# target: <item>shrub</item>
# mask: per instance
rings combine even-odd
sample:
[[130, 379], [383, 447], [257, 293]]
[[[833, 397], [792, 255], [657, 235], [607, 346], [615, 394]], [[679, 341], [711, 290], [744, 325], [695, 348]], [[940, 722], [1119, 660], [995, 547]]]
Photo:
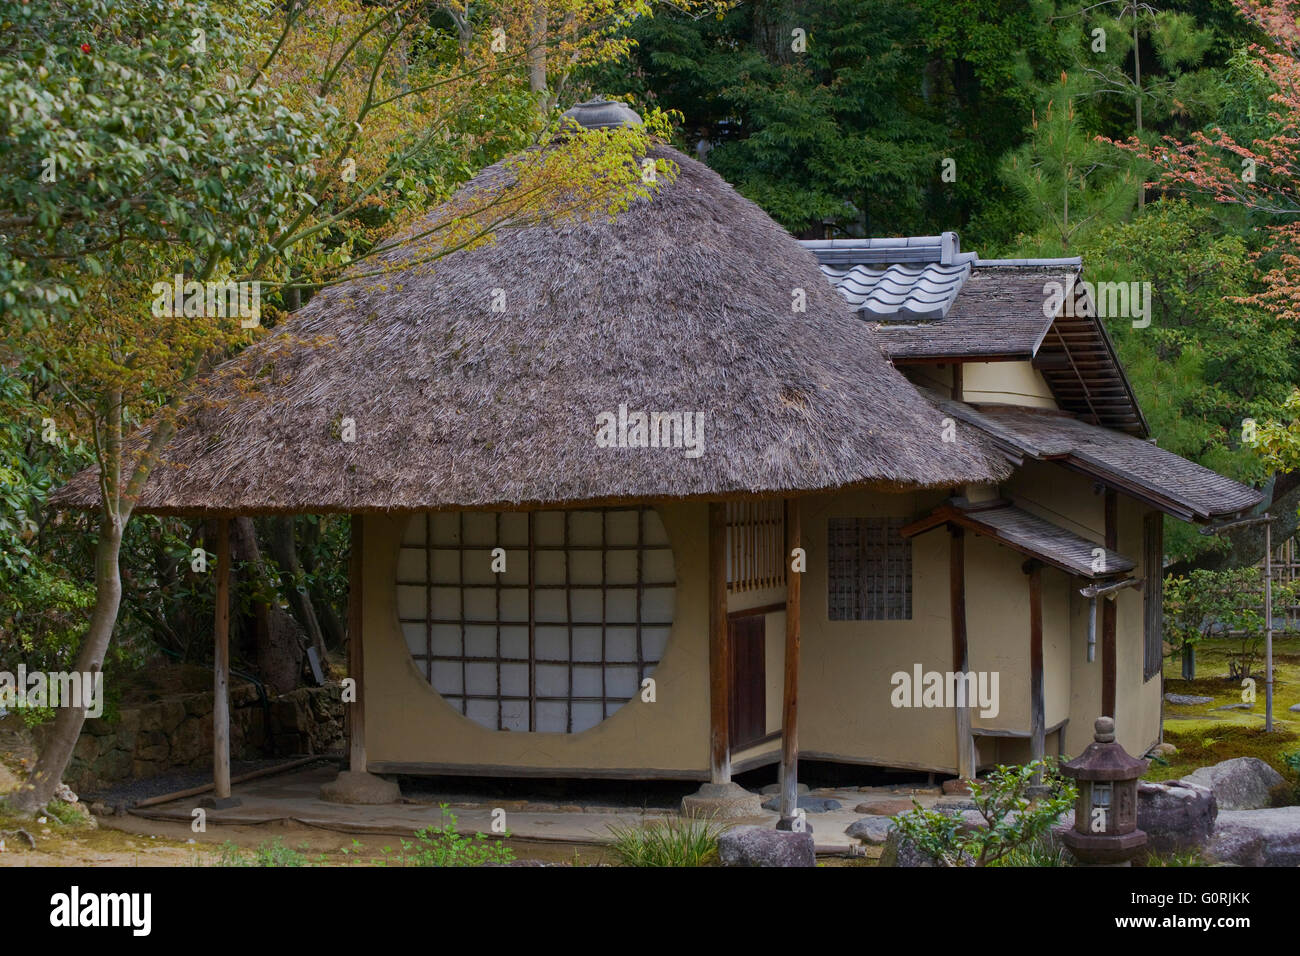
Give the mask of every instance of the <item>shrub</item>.
[[[490, 864], [507, 864], [515, 861], [515, 854], [508, 846], [479, 832], [468, 838], [457, 833], [457, 816], [447, 811], [447, 804], [441, 804], [445, 821], [442, 826], [422, 829], [416, 832], [414, 841], [401, 840], [402, 851], [394, 857], [401, 865], [427, 867], [466, 867]], [[508, 830], [503, 836], [510, 836]]]
[[[999, 766], [984, 779], [970, 781], [972, 799], [985, 825], [971, 826], [961, 816], [923, 808], [918, 803], [915, 809], [894, 817], [901, 836], [911, 840], [925, 853], [947, 866], [989, 866], [1004, 861], [1002, 865], [1017, 865], [1016, 860], [1026, 861], [1021, 865], [1058, 865], [1031, 861], [1045, 859], [1036, 846], [1045, 841], [1051, 826], [1073, 805], [1077, 793], [1073, 783], [1058, 774], [1053, 761], [1034, 761], [1022, 766]], [[1029, 789], [1038, 770], [1043, 771], [1043, 782], [1048, 792], [1031, 800]]]

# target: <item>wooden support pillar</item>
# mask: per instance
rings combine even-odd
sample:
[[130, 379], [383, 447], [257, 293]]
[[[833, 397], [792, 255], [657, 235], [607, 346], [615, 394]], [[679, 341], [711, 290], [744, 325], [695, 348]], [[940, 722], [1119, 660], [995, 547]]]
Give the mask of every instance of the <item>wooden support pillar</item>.
[[364, 773], [367, 769], [364, 702], [365, 696], [363, 644], [363, 517], [357, 513], [350, 517], [351, 535], [351, 550], [349, 570], [348, 633], [348, 672], [355, 682], [355, 701], [348, 706], [349, 728], [349, 767], [353, 773]]
[[708, 557], [709, 564], [710, 704], [710, 779], [712, 784], [727, 784], [731, 783], [729, 724], [729, 652], [726, 581], [726, 537], [725, 504], [711, 502], [708, 506], [709, 534]]
[[214, 795], [217, 800], [228, 800], [231, 796], [230, 752], [229, 657], [230, 579], [231, 564], [230, 550], [230, 519], [224, 517], [217, 519], [216, 580], [214, 642], [213, 760]]
[[[1031, 760], [1040, 761], [1045, 757], [1045, 713], [1043, 643], [1042, 590], [1042, 566], [1036, 561], [1030, 561], [1024, 566], [1029, 578], [1030, 616], [1030, 728]], [[1043, 784], [1042, 771], [1040, 767], [1034, 774], [1033, 783], [1036, 787]]]
[[[952, 668], [955, 673], [966, 674], [969, 669], [969, 660], [966, 621], [964, 560], [964, 530], [956, 525], [949, 525], [950, 537], [950, 612], [952, 632]], [[957, 773], [962, 780], [973, 779], [976, 772], [974, 743], [969, 702], [964, 706], [956, 706], [956, 729]]]
[[[1116, 634], [1117, 612], [1114, 596], [1108, 596], [1102, 603], [1102, 716], [1115, 718], [1117, 667], [1117, 649]], [[1108, 487], [1105, 492], [1104, 517], [1104, 546], [1111, 551], [1118, 551], [1117, 493]]]
[[800, 644], [801, 573], [790, 570], [791, 552], [801, 546], [800, 506], [798, 499], [788, 499], [786, 503], [786, 552], [782, 560], [787, 561], [786, 635], [784, 665], [784, 689], [782, 735], [781, 790], [779, 829], [792, 829], [797, 815], [797, 767], [798, 757], [797, 728]]

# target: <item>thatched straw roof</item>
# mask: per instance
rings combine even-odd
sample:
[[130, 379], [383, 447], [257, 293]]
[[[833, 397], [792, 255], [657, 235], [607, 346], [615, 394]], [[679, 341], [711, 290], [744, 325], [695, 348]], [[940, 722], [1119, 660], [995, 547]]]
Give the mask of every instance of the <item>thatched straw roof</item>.
[[[507, 231], [493, 242], [378, 279], [358, 278], [324, 290], [288, 321], [200, 384], [137, 505], [142, 512], [212, 514], [474, 508], [809, 492], [843, 486], [938, 487], [1006, 478], [1010, 466], [979, 429], [958, 424], [955, 441], [944, 441], [944, 416], [888, 363], [874, 335], [824, 279], [812, 254], [707, 167], [665, 147], [651, 150], [679, 165], [678, 179], [616, 217]], [[703, 454], [690, 458], [682, 448], [601, 447], [597, 441], [598, 415], [630, 411], [704, 413]], [[98, 500], [94, 472], [84, 472], [54, 496], [59, 505], [88, 507]], [[339, 423], [355, 420], [355, 442], [343, 442]], [[806, 312], [792, 310], [796, 288], [806, 296]], [[492, 311], [496, 289], [504, 290], [505, 312]], [[495, 167], [465, 188], [500, 174]]]

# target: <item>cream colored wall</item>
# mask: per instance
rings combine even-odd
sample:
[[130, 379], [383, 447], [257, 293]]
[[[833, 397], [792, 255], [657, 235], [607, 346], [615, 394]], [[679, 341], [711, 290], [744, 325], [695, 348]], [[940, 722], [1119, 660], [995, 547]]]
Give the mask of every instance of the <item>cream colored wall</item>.
[[[978, 709], [972, 707], [972, 728], [1028, 732], [1030, 717], [1029, 686], [1030, 613], [1028, 576], [1022, 571], [1024, 556], [990, 539], [967, 533], [965, 537], [965, 586], [969, 668], [976, 672], [998, 672], [1000, 709], [996, 716], [984, 718]], [[932, 534], [947, 537], [941, 529]]]
[[949, 709], [893, 708], [891, 675], [898, 670], [910, 673], [917, 662], [926, 670], [951, 670], [951, 634], [949, 609], [948, 536], [940, 529], [913, 539], [912, 619], [903, 621], [829, 621], [827, 615], [826, 521], [831, 517], [916, 517], [931, 510], [947, 496], [942, 492], [895, 495], [867, 492], [848, 492], [802, 499], [802, 530], [809, 566], [802, 583], [799, 743], [804, 757], [936, 770], [952, 769], [956, 758], [955, 717]]
[[917, 385], [931, 389], [951, 398], [953, 378], [953, 364], [940, 364], [924, 363], [906, 366], [902, 369], [907, 377]]
[[[1042, 568], [1042, 593], [1045, 727], [1052, 728], [1070, 717], [1071, 691], [1071, 672], [1070, 649], [1071, 645], [1070, 596], [1076, 579], [1053, 568]], [[1052, 744], [1049, 740], [1048, 753], [1053, 753]]]
[[1041, 373], [1028, 361], [989, 362], [988, 363], [968, 362], [963, 365], [962, 400], [970, 403], [1011, 404], [1053, 409], [1058, 408], [1051, 391]]
[[[1142, 590], [1131, 588], [1119, 592], [1116, 601], [1116, 721], [1120, 744], [1137, 756], [1144, 752], [1159, 737], [1161, 688], [1158, 676], [1147, 683], [1142, 680], [1144, 628]], [[1104, 497], [1092, 479], [1048, 462], [1027, 462], [1003, 488], [1017, 504], [1098, 543], [1103, 543], [1105, 522]], [[1076, 580], [1067, 589], [1070, 625], [1069, 664], [1069, 723], [1065, 738], [1065, 751], [1076, 756], [1092, 740], [1094, 720], [1100, 715], [1102, 698], [1101, 602], [1098, 606], [1095, 661], [1086, 660], [1089, 601], [1077, 593], [1083, 582]], [[1141, 578], [1143, 519], [1148, 509], [1121, 493], [1117, 498], [1118, 552], [1138, 563], [1132, 574]], [[1054, 725], [1052, 695], [1047, 697], [1048, 725]]]
[[[570, 775], [616, 773], [705, 777], [708, 765], [707, 510], [704, 504], [674, 504], [659, 509], [675, 554], [677, 587], [673, 631], [664, 659], [655, 671], [657, 703], [631, 702], [593, 729], [577, 734], [523, 734], [488, 730], [463, 717], [434, 692], [409, 656], [398, 624], [393, 583], [404, 518], [366, 517], [365, 697], [369, 761], [380, 771], [505, 767]], [[914, 538], [911, 621], [828, 621], [826, 602], [826, 523], [831, 516], [917, 518], [943, 502], [945, 491], [908, 494], [849, 492], [803, 498], [803, 536], [810, 563], [803, 581], [799, 748], [805, 757], [953, 772], [956, 764], [955, 714], [947, 708], [893, 708], [891, 676], [897, 671], [950, 670], [949, 535], [940, 528]], [[972, 715], [975, 729], [1029, 732], [1028, 585], [1020, 553], [967, 533], [967, 621], [971, 669], [999, 671], [1000, 712], [993, 719]], [[1044, 671], [1047, 727], [1069, 718], [1064, 749], [1073, 756], [1087, 744], [1101, 701], [1100, 633], [1097, 661], [1086, 663], [1087, 603], [1077, 592], [1081, 582], [1053, 569], [1043, 569]], [[1159, 731], [1160, 681], [1142, 682], [1142, 607], [1140, 591], [1126, 590], [1119, 595], [1117, 709], [1121, 743], [1140, 754]], [[1002, 489], [1022, 506], [1100, 542], [1104, 517], [1102, 496], [1092, 494], [1092, 481], [1052, 464], [1028, 462]], [[767, 731], [780, 730], [785, 614], [766, 614]], [[1143, 508], [1120, 496], [1120, 552], [1140, 560]], [[1000, 738], [978, 738], [981, 763], [1004, 760], [1019, 744]], [[775, 740], [733, 755], [737, 766], [764, 762], [780, 748]], [[730, 610], [780, 602], [783, 592], [731, 596]]]
[[652, 675], [656, 683], [657, 702], [648, 704], [635, 697], [603, 722], [583, 733], [517, 733], [489, 730], [462, 716], [436, 693], [411, 659], [399, 627], [394, 583], [401, 536], [408, 517], [365, 516], [364, 668], [367, 757], [372, 770], [386, 771], [505, 767], [570, 775], [618, 771], [691, 777], [707, 776], [709, 728], [707, 557], [707, 505], [684, 503], [663, 506], [659, 511], [673, 549], [677, 585], [672, 633], [664, 657]]
[[[1132, 755], [1141, 756], [1159, 740], [1161, 708], [1162, 682], [1159, 673], [1149, 681], [1143, 681], [1144, 639], [1144, 601], [1141, 589], [1132, 588], [1121, 592], [1117, 607], [1117, 642], [1116, 715], [1117, 739]], [[1132, 573], [1140, 579], [1146, 574], [1143, 565], [1143, 520], [1149, 509], [1134, 500], [1121, 495], [1118, 500], [1119, 551], [1139, 561], [1139, 567]]]

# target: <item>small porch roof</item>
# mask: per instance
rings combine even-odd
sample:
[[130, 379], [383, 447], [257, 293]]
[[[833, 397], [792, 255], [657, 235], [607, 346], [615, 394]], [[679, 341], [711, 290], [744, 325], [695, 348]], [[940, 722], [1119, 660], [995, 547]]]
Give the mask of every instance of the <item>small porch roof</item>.
[[1204, 522], [1249, 511], [1263, 500], [1262, 493], [1133, 435], [1093, 425], [1062, 412], [1011, 405], [968, 405], [926, 390], [933, 401], [953, 417], [974, 426], [999, 443], [1015, 459], [1026, 457], [1059, 463], [1101, 481], [1181, 520]]
[[[1072, 575], [1096, 581], [1131, 571], [1137, 566], [1131, 559], [1002, 500], [971, 505], [958, 499], [944, 504], [926, 516], [901, 529], [900, 534], [906, 539], [945, 524], [956, 524], [982, 536], [988, 537], [1027, 556]], [[1100, 548], [1103, 552], [1102, 571], [1095, 570], [1095, 551]]]

